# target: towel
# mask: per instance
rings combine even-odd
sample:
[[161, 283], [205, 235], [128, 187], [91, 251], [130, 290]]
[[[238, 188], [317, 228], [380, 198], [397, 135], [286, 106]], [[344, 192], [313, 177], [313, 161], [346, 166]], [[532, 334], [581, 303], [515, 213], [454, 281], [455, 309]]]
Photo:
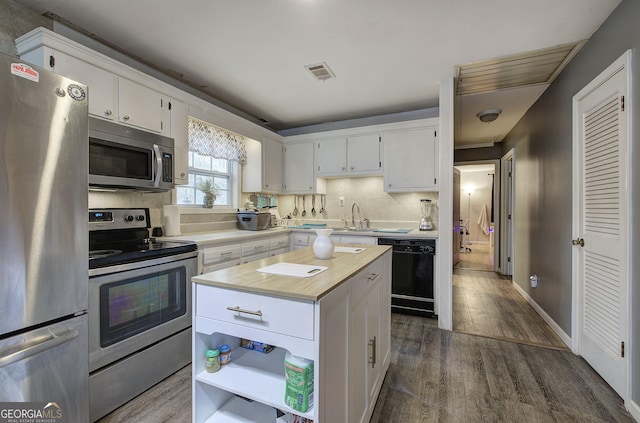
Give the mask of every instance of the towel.
[[483, 204], [478, 220], [478, 224], [484, 233], [485, 235], [489, 235], [490, 231], [490, 227], [487, 215], [488, 215], [488, 212], [486, 204]]

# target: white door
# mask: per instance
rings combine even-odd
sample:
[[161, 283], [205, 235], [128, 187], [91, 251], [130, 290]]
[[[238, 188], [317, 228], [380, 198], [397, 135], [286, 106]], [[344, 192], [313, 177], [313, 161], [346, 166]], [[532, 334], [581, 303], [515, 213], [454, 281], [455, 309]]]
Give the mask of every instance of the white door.
[[501, 272], [505, 275], [513, 275], [514, 249], [514, 179], [515, 174], [514, 161], [514, 151], [511, 150], [501, 158], [502, 180], [503, 189], [502, 194], [502, 203], [504, 206], [502, 210], [501, 225], [504, 229], [501, 236], [500, 245], [502, 246], [500, 250], [500, 264]]
[[573, 278], [575, 317], [573, 331], [575, 352], [583, 356], [598, 373], [625, 399], [627, 390], [627, 362], [624, 351], [624, 342], [628, 340], [629, 255], [628, 222], [630, 192], [629, 187], [629, 153], [627, 111], [629, 107], [628, 65], [630, 58], [629, 52], [611, 66], [574, 97], [573, 111], [574, 115], [573, 224]]

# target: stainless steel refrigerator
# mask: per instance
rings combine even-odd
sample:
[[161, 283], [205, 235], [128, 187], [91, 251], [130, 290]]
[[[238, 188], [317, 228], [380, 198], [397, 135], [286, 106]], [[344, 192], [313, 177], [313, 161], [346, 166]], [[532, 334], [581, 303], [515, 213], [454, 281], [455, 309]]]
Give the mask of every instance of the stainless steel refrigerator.
[[14, 415], [23, 409], [42, 413], [52, 422], [88, 422], [88, 338], [87, 334], [88, 266], [87, 190], [88, 186], [88, 115], [86, 86], [43, 69], [28, 65], [17, 58], [0, 54], [0, 201], [0, 411], [9, 409]]

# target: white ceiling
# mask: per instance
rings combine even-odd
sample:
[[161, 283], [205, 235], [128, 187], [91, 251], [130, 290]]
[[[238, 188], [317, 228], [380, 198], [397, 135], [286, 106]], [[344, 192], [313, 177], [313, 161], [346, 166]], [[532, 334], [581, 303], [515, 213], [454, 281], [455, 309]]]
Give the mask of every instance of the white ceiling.
[[[275, 131], [327, 122], [438, 107], [439, 81], [454, 76], [457, 65], [588, 39], [621, 0], [284, 0], [163, 0], [13, 0], [41, 12], [49, 11], [81, 29], [161, 68], [176, 73], [220, 100], [264, 121]], [[472, 145], [501, 140], [546, 87], [537, 86], [460, 97], [455, 107], [460, 140]], [[337, 77], [324, 82], [316, 81], [303, 66], [326, 61]], [[474, 116], [479, 110], [498, 107], [504, 110], [498, 121], [482, 125]]]

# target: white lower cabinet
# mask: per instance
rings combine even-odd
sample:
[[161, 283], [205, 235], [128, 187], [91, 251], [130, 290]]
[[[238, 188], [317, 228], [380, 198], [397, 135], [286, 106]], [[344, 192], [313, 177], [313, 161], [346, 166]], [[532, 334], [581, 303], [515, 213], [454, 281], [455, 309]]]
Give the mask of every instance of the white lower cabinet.
[[[233, 422], [276, 422], [276, 408], [311, 419], [316, 423], [348, 423], [369, 420], [385, 373], [388, 368], [390, 339], [381, 339], [390, 336], [390, 310], [381, 309], [390, 304], [383, 300], [384, 293], [390, 292], [390, 267], [391, 253], [387, 252], [316, 302], [240, 291], [203, 284], [194, 283], [193, 378], [193, 423]], [[314, 405], [306, 412], [297, 412], [284, 404], [285, 389], [284, 358], [287, 351], [294, 355], [314, 361]], [[216, 374], [205, 371], [205, 351], [217, 347], [225, 342], [232, 347], [231, 363], [224, 365]], [[241, 337], [277, 346], [267, 354], [240, 347]], [[368, 369], [374, 359], [373, 372]]]

